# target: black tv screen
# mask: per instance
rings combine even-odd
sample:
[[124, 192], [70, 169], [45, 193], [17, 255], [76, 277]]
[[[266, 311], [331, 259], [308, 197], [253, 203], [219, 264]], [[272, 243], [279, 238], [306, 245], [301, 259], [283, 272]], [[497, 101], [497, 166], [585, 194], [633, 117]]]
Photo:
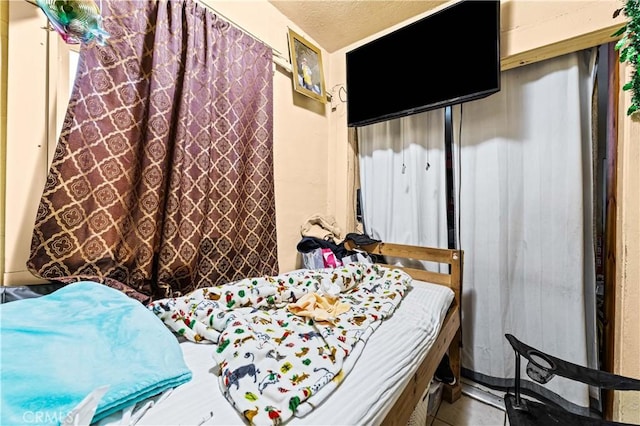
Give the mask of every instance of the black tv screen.
[[500, 90], [500, 1], [465, 0], [454, 4], [346, 53], [347, 122], [349, 127], [362, 126], [485, 97]]

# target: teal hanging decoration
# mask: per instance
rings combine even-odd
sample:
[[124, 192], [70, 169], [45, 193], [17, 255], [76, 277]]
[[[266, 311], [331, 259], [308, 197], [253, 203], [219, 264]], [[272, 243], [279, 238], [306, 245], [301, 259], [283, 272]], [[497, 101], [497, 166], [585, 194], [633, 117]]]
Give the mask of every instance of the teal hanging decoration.
[[640, 0], [626, 0], [624, 7], [616, 11], [613, 16], [615, 19], [622, 11], [627, 16], [628, 22], [611, 36], [616, 37], [623, 36], [615, 45], [615, 50], [619, 51], [619, 58], [620, 62], [626, 62], [633, 67], [633, 71], [631, 81], [624, 84], [623, 90], [632, 90], [631, 106], [627, 110], [628, 117], [640, 110], [640, 8]]
[[54, 30], [58, 33], [67, 44], [75, 44], [88, 43], [95, 40], [99, 45], [104, 45], [109, 35], [102, 27], [102, 18], [100, 14], [100, 10], [93, 0], [36, 0], [37, 5], [42, 9]]

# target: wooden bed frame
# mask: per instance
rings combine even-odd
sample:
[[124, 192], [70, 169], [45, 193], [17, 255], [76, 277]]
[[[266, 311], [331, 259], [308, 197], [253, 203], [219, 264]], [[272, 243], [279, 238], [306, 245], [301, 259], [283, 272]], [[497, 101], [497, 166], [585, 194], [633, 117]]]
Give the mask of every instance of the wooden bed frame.
[[391, 265], [384, 265], [404, 270], [416, 280], [447, 286], [454, 291], [454, 299], [448, 311], [437, 338], [423, 361], [409, 380], [404, 389], [383, 421], [382, 425], [394, 425], [405, 426], [428, 386], [444, 354], [449, 353], [450, 365], [456, 379], [456, 385], [444, 385], [443, 399], [450, 403], [460, 398], [461, 394], [460, 375], [461, 313], [460, 307], [462, 284], [463, 251], [458, 250], [422, 247], [387, 243], [382, 242], [366, 245], [357, 245], [351, 240], [347, 240], [344, 247], [350, 250], [358, 249], [373, 254], [401, 258], [434, 262], [449, 265], [449, 273], [441, 273]]

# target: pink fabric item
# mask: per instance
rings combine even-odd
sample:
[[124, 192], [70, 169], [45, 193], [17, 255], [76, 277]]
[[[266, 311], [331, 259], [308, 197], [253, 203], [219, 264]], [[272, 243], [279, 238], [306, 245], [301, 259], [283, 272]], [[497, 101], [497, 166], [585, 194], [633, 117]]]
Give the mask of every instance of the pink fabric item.
[[342, 266], [342, 264], [336, 257], [332, 250], [328, 248], [323, 248], [322, 250], [322, 254], [324, 262], [324, 266], [328, 268], [334, 268], [340, 266]]

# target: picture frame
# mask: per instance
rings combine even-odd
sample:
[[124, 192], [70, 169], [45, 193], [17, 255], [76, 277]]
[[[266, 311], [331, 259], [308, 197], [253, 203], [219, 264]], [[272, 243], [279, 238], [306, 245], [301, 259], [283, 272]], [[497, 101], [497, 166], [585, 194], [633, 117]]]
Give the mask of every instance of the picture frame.
[[319, 48], [294, 31], [289, 29], [288, 35], [290, 56], [292, 67], [292, 77], [294, 90], [304, 95], [317, 100], [323, 103], [327, 102], [326, 88], [325, 86], [321, 52]]

